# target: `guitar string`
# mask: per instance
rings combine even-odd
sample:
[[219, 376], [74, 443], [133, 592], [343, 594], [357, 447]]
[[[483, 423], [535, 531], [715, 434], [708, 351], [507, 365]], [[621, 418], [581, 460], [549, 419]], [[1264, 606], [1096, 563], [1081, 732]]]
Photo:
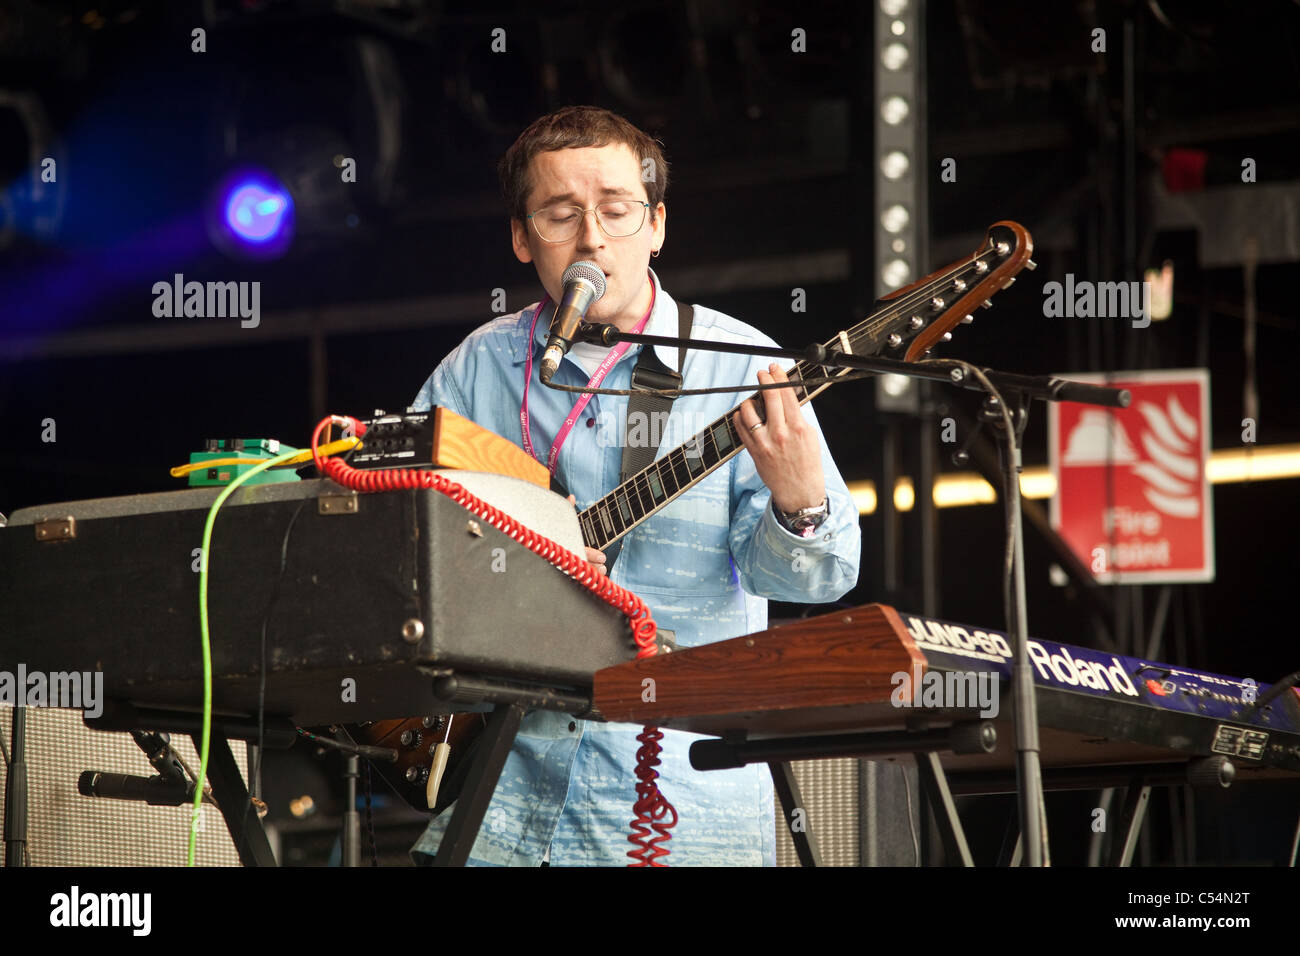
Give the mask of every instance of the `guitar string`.
[[[661, 458], [654, 461], [611, 490], [583, 511], [583, 515], [601, 508], [606, 512], [601, 516], [613, 531], [607, 544], [624, 535], [653, 512], [654, 507], [637, 516], [636, 512], [642, 509], [640, 495], [644, 492], [657, 508], [661, 504], [654, 495], [649, 473], [654, 470], [661, 487], [667, 490], [661, 465], [666, 462], [677, 490], [673, 495], [679, 494], [707, 476], [727, 459], [745, 449], [743, 444], [737, 444], [738, 434], [733, 433], [733, 418], [743, 401], [715, 421]], [[924, 289], [918, 290], [896, 303], [891, 302], [892, 311], [887, 311], [875, 320], [869, 318], [846, 332], [851, 342], [887, 325], [911, 309], [913, 305], [929, 298], [937, 286], [948, 283], [957, 274], [972, 268], [986, 257], [996, 256], [996, 248], [991, 248], [978, 254], [972, 259], [937, 277]], [[682, 448], [692, 443], [703, 444], [711, 440], [719, 459], [696, 475], [689, 468], [690, 457], [682, 454]], [[733, 438], [733, 449], [725, 455], [717, 446], [715, 430], [724, 421]], [[619, 491], [624, 491], [624, 499], [633, 517], [631, 522], [623, 519], [618, 500]], [[677, 467], [680, 461], [686, 472], [688, 479], [684, 487], [678, 480]], [[605, 533], [593, 517], [591, 523], [593, 532]], [[629, 488], [638, 494], [634, 499], [628, 492]], [[804, 365], [802, 360], [796, 363], [796, 369]], [[666, 502], [671, 495], [664, 496]]]

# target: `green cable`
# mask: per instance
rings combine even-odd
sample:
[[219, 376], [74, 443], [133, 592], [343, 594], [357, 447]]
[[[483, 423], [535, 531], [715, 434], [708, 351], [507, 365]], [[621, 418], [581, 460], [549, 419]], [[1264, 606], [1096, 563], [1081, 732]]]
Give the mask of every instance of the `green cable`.
[[209, 547], [216, 515], [221, 506], [238, 487], [259, 473], [300, 453], [296, 449], [261, 462], [256, 466], [232, 480], [220, 493], [209, 510], [205, 524], [202, 544], [199, 589], [201, 638], [204, 670], [204, 694], [200, 765], [195, 793], [188, 848], [187, 866], [194, 866], [197, 836], [209, 757], [210, 733], [212, 706], [212, 672], [207, 600], [209, 571], [208, 566]]

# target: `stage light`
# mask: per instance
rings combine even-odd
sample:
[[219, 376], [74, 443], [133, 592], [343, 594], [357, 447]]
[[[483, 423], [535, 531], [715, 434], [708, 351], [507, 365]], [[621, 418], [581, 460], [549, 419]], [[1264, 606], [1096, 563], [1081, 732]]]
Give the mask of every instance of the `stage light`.
[[909, 56], [908, 49], [904, 43], [894, 42], [886, 45], [881, 54], [881, 60], [886, 69], [893, 71], [897, 71], [907, 64]]
[[896, 126], [903, 122], [908, 117], [910, 110], [907, 100], [900, 96], [895, 95], [884, 98], [881, 105], [881, 115], [885, 122], [892, 126]]
[[881, 225], [889, 234], [897, 234], [907, 227], [910, 221], [910, 217], [906, 208], [900, 204], [892, 204], [884, 209], [881, 215]]
[[910, 161], [905, 153], [899, 150], [891, 150], [882, 157], [880, 163], [881, 172], [888, 180], [895, 181], [906, 175], [910, 167]]
[[880, 376], [881, 386], [885, 393], [892, 397], [901, 397], [907, 390], [911, 380], [905, 376], [893, 373], [886, 373]]
[[247, 242], [260, 243], [274, 240], [284, 226], [292, 205], [287, 193], [267, 191], [260, 183], [248, 183], [236, 187], [230, 194], [225, 210], [226, 223], [237, 237]]
[[888, 262], [882, 267], [881, 276], [884, 287], [888, 289], [896, 289], [908, 283], [911, 276], [911, 269], [907, 262], [901, 259], [895, 259]]
[[[920, 172], [926, 161], [925, 129], [924, 50], [921, 18], [922, 10], [905, 0], [881, 0], [874, 18], [874, 32], [877, 55], [874, 68], [875, 91], [879, 107], [874, 126], [876, 155], [875, 206], [878, 215], [875, 237], [875, 255], [878, 297], [893, 292], [926, 272], [926, 251], [921, 233], [927, 223], [926, 177], [914, 173], [913, 162]], [[896, 38], [907, 35], [907, 43]]]
[[209, 202], [206, 221], [210, 238], [223, 252], [237, 258], [272, 258], [282, 255], [292, 243], [295, 223], [295, 205], [289, 190], [272, 174], [262, 169], [239, 169], [228, 174], [218, 183]]
[[915, 489], [910, 478], [904, 477], [897, 480], [894, 493], [894, 505], [897, 511], [910, 511], [915, 503]]
[[[1267, 446], [1251, 449], [1228, 449], [1213, 451], [1205, 468], [1211, 485], [1300, 478], [1300, 444]], [[944, 508], [995, 503], [999, 493], [981, 476], [968, 472], [941, 474], [935, 482], [932, 494], [937, 507]], [[1056, 493], [1056, 480], [1047, 466], [1025, 467], [1019, 478], [1022, 498], [1040, 500], [1049, 498]], [[873, 514], [878, 502], [874, 483], [869, 481], [849, 481], [847, 485], [860, 514]], [[895, 488], [895, 503], [898, 510], [908, 510], [914, 505], [915, 495], [911, 477], [898, 478]], [[890, 377], [881, 375], [877, 381]]]

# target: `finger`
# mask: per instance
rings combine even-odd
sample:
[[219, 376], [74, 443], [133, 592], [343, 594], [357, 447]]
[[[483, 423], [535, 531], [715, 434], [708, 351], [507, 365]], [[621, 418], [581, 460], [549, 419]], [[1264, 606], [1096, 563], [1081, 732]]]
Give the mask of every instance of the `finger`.
[[[778, 390], [781, 398], [781, 405], [783, 412], [783, 421], [788, 427], [795, 428], [801, 423], [801, 414], [797, 396], [798, 388], [791, 387]], [[783, 368], [775, 367], [772, 378], [777, 382], [789, 382], [789, 377]]]
[[759, 425], [761, 421], [755, 408], [754, 401], [747, 399], [735, 414], [735, 420], [736, 430], [745, 448], [753, 453], [756, 447], [757, 434], [754, 430], [754, 426]]
[[576, 508], [576, 499], [574, 494], [570, 494], [567, 499], [568, 502]]
[[[785, 389], [770, 389], [762, 392], [768, 428], [778, 432], [783, 431], [786, 423], [782, 397], [779, 393]], [[774, 363], [769, 366], [769, 371], [759, 371], [758, 377], [761, 384], [772, 384], [775, 380], [772, 371], [780, 371]]]
[[754, 399], [746, 399], [741, 405], [736, 415], [736, 423], [738, 431], [748, 432], [761, 421]]
[[589, 547], [585, 547], [586, 557], [589, 563], [598, 564], [602, 564], [606, 563], [606, 556], [602, 551]]

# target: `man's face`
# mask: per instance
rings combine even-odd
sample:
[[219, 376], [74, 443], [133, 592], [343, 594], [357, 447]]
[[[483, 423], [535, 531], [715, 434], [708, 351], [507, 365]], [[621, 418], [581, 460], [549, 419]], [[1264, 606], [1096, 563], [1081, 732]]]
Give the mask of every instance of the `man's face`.
[[[665, 205], [659, 202], [652, 225], [648, 214], [639, 232], [627, 237], [609, 238], [597, 224], [594, 212], [585, 216], [576, 237], [561, 243], [543, 241], [529, 221], [511, 220], [514, 253], [521, 262], [534, 262], [544, 288], [557, 302], [562, 296], [562, 275], [570, 264], [587, 259], [606, 272], [606, 292], [587, 312], [587, 321], [613, 323], [625, 320], [628, 328], [641, 318], [649, 304], [650, 291], [647, 272], [651, 251], [660, 248], [665, 237]], [[531, 212], [554, 203], [572, 203], [588, 209], [613, 198], [649, 201], [638, 158], [629, 147], [621, 143], [597, 147], [569, 148], [540, 153], [532, 159], [527, 211]]]

